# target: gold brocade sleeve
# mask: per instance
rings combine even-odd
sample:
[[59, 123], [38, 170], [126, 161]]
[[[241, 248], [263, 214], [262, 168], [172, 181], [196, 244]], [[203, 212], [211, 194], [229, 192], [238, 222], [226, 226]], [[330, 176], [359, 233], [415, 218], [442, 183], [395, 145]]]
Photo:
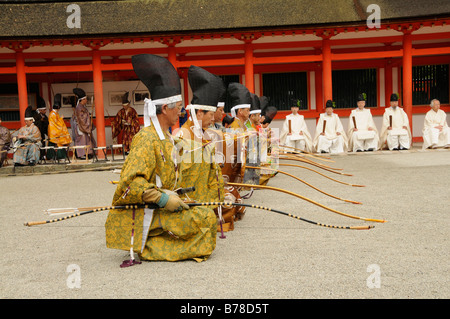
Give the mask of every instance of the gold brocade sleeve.
[[128, 156], [127, 160], [124, 164], [122, 169], [120, 181], [116, 189], [113, 199], [113, 205], [116, 206], [122, 205], [143, 203], [142, 198], [142, 194], [145, 190], [156, 186], [154, 182], [150, 182], [154, 174], [156, 167], [156, 161], [154, 148], [152, 145], [148, 145], [148, 139], [146, 139], [145, 134], [137, 134], [133, 140], [132, 147], [133, 151]]

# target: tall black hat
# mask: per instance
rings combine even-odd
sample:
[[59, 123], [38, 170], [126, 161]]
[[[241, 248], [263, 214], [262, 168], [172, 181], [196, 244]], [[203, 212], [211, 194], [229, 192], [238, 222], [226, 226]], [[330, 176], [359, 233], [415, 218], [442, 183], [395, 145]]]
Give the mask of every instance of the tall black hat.
[[[217, 105], [217, 107], [225, 107], [225, 104], [227, 92], [227, 88], [225, 87], [225, 90], [222, 95], [219, 99], [219, 101]], [[225, 86], [225, 84], [223, 85]]]
[[148, 89], [152, 100], [155, 101], [163, 99], [162, 103], [164, 104], [181, 101], [181, 88], [180, 79], [176, 70], [170, 62], [166, 58], [150, 54], [141, 54], [137, 55], [133, 55], [131, 59], [134, 71], [139, 78]]
[[266, 106], [261, 112], [261, 116], [264, 116], [264, 120], [263, 120], [262, 124], [270, 124], [272, 120], [273, 120], [277, 113], [277, 108], [273, 106]]
[[396, 93], [392, 93], [390, 99], [390, 101], [398, 101], [398, 94]]
[[227, 114], [226, 114], [222, 120], [222, 125], [225, 126], [225, 124], [229, 124], [230, 125], [234, 120], [234, 118]]
[[326, 108], [330, 107], [333, 108], [334, 108], [334, 104], [332, 100], [327, 100], [326, 104]]
[[241, 84], [236, 82], [233, 82], [228, 85], [228, 89], [227, 92], [230, 97], [231, 101], [231, 113], [232, 117], [236, 117], [236, 110], [240, 108], [250, 108], [252, 100], [251, 95], [249, 91], [245, 86]]
[[129, 96], [129, 92], [126, 92], [122, 97], [122, 105], [125, 105], [130, 104]]
[[269, 105], [269, 98], [265, 96], [261, 96], [260, 99], [261, 112], [261, 116], [265, 118], [261, 124], [270, 124], [271, 122], [274, 118], [277, 113], [277, 108]]
[[256, 114], [261, 113], [260, 99], [256, 94], [252, 93], [251, 94], [251, 98], [252, 100], [250, 110], [250, 114]]
[[79, 100], [86, 97], [86, 94], [84, 90], [80, 88], [75, 88], [74, 87], [73, 92], [77, 97], [78, 101]]
[[298, 99], [292, 99], [291, 102], [291, 108], [294, 107], [299, 107], [300, 109], [302, 102], [302, 100]]
[[210, 111], [216, 111], [218, 104], [224, 96], [226, 89], [222, 79], [220, 77], [213, 74], [200, 67], [190, 65], [188, 72], [188, 79], [193, 95], [191, 102], [191, 106], [196, 109], [200, 109]]
[[26, 108], [24, 116], [25, 121], [26, 120], [32, 120], [34, 123], [34, 117], [35, 111], [33, 111], [33, 107], [30, 105]]
[[60, 93], [59, 93], [54, 96], [53, 108], [55, 109], [59, 109], [61, 106], [61, 102], [62, 98]]
[[156, 105], [161, 105], [179, 102], [182, 101], [180, 79], [176, 70], [170, 62], [165, 58], [150, 54], [141, 54], [132, 56], [131, 60], [135, 73], [148, 89], [152, 100], [147, 99], [145, 100], [144, 111], [144, 126], [146, 127], [151, 125], [150, 121], [153, 123], [160, 139], [163, 140], [165, 138], [156, 115]]
[[37, 96], [37, 109], [46, 109], [46, 103], [44, 99], [40, 96]]
[[366, 95], [365, 93], [360, 93], [362, 94], [359, 94], [357, 98], [357, 102], [361, 101], [365, 101], [367, 100]]
[[259, 97], [260, 103], [261, 112], [263, 112], [263, 110], [267, 107], [269, 103], [269, 99], [265, 96], [261, 96]]

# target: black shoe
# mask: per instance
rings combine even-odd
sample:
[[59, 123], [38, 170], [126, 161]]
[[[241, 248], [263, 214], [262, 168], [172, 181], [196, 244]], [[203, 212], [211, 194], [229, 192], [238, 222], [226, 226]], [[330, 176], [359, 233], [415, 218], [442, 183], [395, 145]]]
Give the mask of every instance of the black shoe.
[[391, 150], [399, 150], [399, 148], [394, 148]]
[[37, 163], [34, 161], [29, 161], [28, 164], [30, 166], [35, 166]]
[[374, 151], [374, 149], [372, 148], [370, 148], [366, 151]]
[[355, 151], [357, 152], [361, 152], [363, 151], [359, 149], [357, 150]]
[[25, 166], [24, 164], [18, 163], [14, 163], [15, 168], [16, 167]]

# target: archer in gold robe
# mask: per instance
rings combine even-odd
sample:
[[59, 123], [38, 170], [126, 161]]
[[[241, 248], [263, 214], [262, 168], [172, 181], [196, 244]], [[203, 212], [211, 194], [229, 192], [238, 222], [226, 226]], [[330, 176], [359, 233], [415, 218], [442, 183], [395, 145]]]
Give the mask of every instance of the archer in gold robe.
[[[106, 223], [106, 242], [108, 248], [128, 250], [132, 247], [139, 255], [141, 260], [158, 260], [175, 261], [188, 259], [203, 260], [210, 256], [216, 246], [216, 217], [211, 207], [193, 207], [193, 208], [179, 212], [171, 212], [163, 208], [151, 210], [147, 209], [138, 209], [110, 210]], [[196, 187], [195, 193], [188, 196], [195, 196], [199, 201], [215, 199], [207, 194], [214, 194], [213, 187], [204, 181], [210, 179], [209, 165], [194, 163], [181, 162], [177, 164], [178, 152], [169, 133], [164, 131], [165, 139], [160, 140], [153, 125], [142, 129], [134, 137], [129, 154], [123, 166], [120, 180], [113, 198], [113, 205], [143, 204], [142, 194], [148, 189], [152, 188], [174, 190], [180, 187]]]

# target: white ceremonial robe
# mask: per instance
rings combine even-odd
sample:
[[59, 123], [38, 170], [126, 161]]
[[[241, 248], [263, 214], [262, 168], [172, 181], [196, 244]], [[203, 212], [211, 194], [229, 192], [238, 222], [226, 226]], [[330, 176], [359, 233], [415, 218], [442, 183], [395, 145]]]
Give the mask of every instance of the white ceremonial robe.
[[[425, 149], [429, 147], [435, 148], [440, 147], [450, 147], [450, 129], [448, 126], [446, 119], [446, 114], [443, 110], [439, 109], [436, 112], [433, 110], [428, 111], [426, 115], [424, 120], [423, 135], [423, 144], [422, 148]], [[442, 131], [435, 127], [439, 125], [443, 126]]]
[[[280, 141], [282, 145], [284, 145], [295, 148], [300, 149], [307, 152], [312, 152], [313, 148], [312, 139], [305, 122], [303, 115], [297, 114], [289, 114], [286, 118], [283, 124], [280, 136]], [[291, 124], [291, 135], [288, 135], [289, 131], [289, 120]], [[290, 149], [291, 151], [294, 149], [286, 148], [287, 153]]]
[[[349, 119], [348, 131], [349, 151], [355, 152], [359, 150], [362, 151], [366, 151], [370, 149], [374, 151], [378, 149], [379, 140], [379, 136], [378, 131], [375, 125], [370, 109], [363, 108], [362, 110], [358, 108], [352, 110]], [[354, 130], [355, 128], [353, 117], [355, 117], [356, 125], [356, 131]]]
[[[323, 151], [333, 154], [340, 153], [347, 151], [348, 145], [348, 141], [347, 136], [343, 128], [342, 124], [338, 115], [333, 113], [330, 117], [325, 113], [321, 113], [316, 128], [313, 144], [316, 151], [320, 153]], [[321, 135], [324, 125], [324, 121], [326, 121], [325, 131], [325, 135]], [[337, 134], [339, 131], [340, 135]]]
[[[386, 108], [383, 117], [382, 127], [380, 131], [380, 150], [387, 146], [389, 150], [401, 148], [408, 149], [411, 147], [412, 137], [408, 117], [405, 111], [400, 107], [395, 108], [390, 107]], [[392, 116], [392, 130], [387, 130], [390, 125], [389, 117]], [[405, 125], [406, 129], [403, 128]]]

